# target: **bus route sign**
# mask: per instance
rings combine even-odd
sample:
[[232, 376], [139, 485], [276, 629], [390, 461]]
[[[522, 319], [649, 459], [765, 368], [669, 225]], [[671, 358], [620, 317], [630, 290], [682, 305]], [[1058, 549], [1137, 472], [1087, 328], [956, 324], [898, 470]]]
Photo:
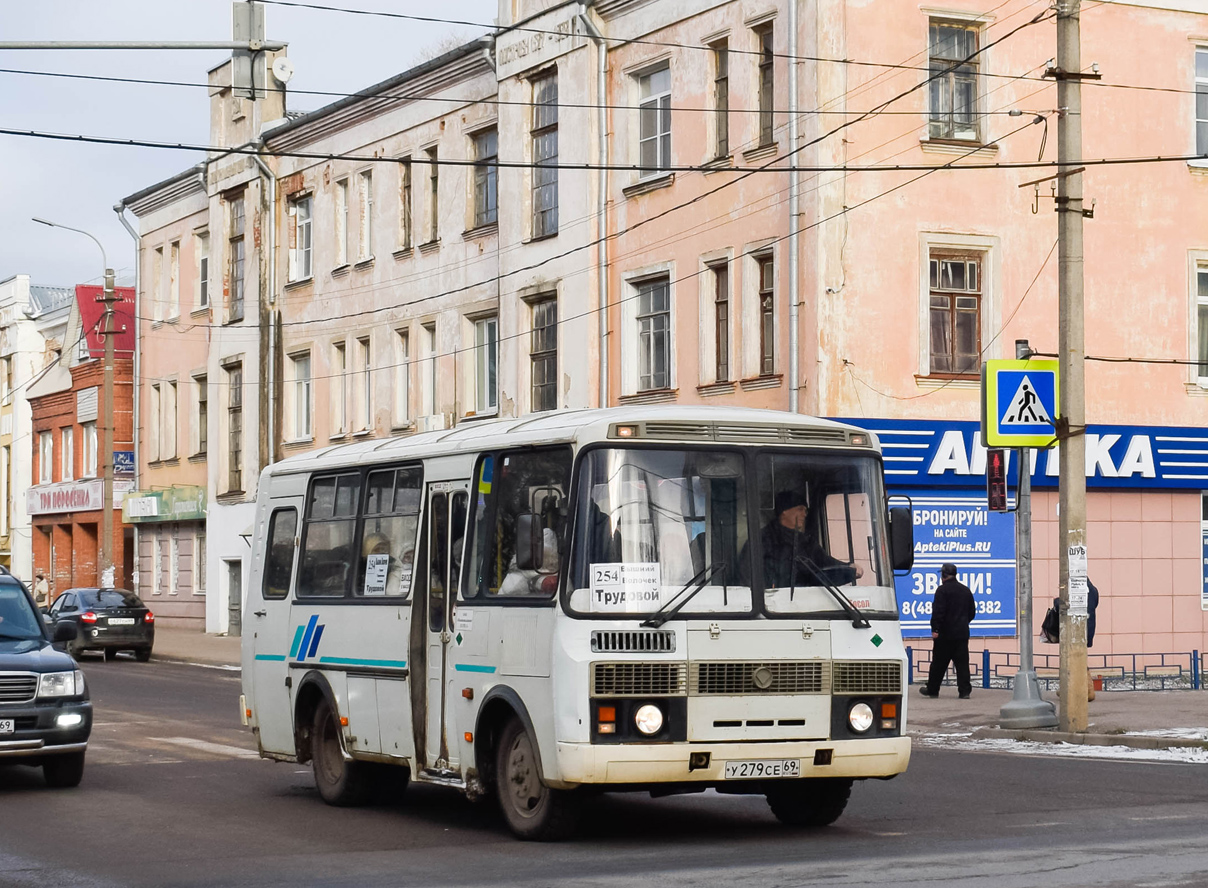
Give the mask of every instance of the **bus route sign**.
[[988, 447], [1024, 447], [1047, 448], [1056, 443], [1056, 424], [1059, 402], [1058, 360], [1033, 358], [1024, 360], [993, 360], [985, 362], [982, 369], [982, 443]]

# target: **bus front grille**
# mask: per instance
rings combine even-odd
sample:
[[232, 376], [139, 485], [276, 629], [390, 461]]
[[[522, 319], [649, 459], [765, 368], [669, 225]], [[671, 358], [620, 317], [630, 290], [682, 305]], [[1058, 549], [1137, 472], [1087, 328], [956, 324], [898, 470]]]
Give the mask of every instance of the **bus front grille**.
[[596, 653], [672, 653], [676, 650], [675, 635], [671, 630], [638, 631], [628, 630], [594, 630], [591, 635], [591, 652]]
[[683, 696], [687, 690], [684, 663], [666, 662], [643, 663], [639, 662], [623, 662], [619, 663], [595, 663], [592, 676], [592, 696]]
[[901, 694], [902, 686], [901, 662], [895, 661], [850, 662], [835, 661], [832, 666], [832, 694]]
[[743, 695], [816, 694], [825, 693], [827, 686], [827, 662], [815, 661], [721, 662], [700, 662], [693, 664], [691, 690], [692, 695]]

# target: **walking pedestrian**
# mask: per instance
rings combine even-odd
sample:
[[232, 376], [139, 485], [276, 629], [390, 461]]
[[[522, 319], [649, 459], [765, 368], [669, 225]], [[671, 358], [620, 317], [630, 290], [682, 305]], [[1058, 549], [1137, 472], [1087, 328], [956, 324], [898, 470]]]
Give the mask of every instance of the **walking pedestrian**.
[[970, 676], [968, 644], [969, 640], [969, 625], [977, 614], [972, 590], [957, 580], [957, 567], [951, 563], [944, 563], [940, 570], [941, 581], [934, 598], [931, 620], [932, 637], [934, 641], [932, 659], [927, 682], [919, 691], [923, 696], [938, 697], [939, 689], [950, 663], [955, 667], [959, 697], [964, 700], [970, 697], [972, 688]]
[[[1100, 597], [1098, 588], [1087, 578], [1088, 595], [1087, 610], [1088, 615], [1087, 624], [1087, 648], [1092, 648], [1096, 627], [1096, 612]], [[1088, 668], [1088, 702], [1093, 701], [1096, 695], [1096, 691], [1094, 683], [1094, 677]]]

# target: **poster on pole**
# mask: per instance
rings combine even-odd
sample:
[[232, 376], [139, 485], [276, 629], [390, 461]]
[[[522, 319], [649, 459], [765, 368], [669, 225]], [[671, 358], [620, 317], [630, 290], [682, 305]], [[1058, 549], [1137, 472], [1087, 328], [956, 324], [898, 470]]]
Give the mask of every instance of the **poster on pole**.
[[913, 499], [914, 537], [914, 566], [909, 573], [895, 578], [900, 623], [904, 637], [930, 637], [930, 621], [941, 565], [950, 562], [957, 566], [959, 580], [973, 591], [977, 614], [969, 630], [972, 637], [1014, 637], [1016, 633], [1016, 580], [1015, 513], [990, 512], [983, 496], [918, 497]]

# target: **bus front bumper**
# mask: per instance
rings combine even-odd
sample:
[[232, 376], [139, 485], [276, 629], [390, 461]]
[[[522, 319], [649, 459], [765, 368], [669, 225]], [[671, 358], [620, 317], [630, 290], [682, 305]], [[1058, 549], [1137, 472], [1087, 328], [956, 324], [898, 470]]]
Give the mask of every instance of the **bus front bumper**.
[[[887, 778], [905, 771], [910, 758], [911, 742], [909, 736], [852, 740], [737, 743], [602, 744], [560, 742], [557, 746], [559, 778], [550, 783], [564, 787], [579, 785], [687, 783], [725, 784], [725, 762], [799, 760], [801, 778]], [[690, 756], [708, 752], [708, 766], [690, 768]], [[830, 764], [815, 764], [829, 757]]]

